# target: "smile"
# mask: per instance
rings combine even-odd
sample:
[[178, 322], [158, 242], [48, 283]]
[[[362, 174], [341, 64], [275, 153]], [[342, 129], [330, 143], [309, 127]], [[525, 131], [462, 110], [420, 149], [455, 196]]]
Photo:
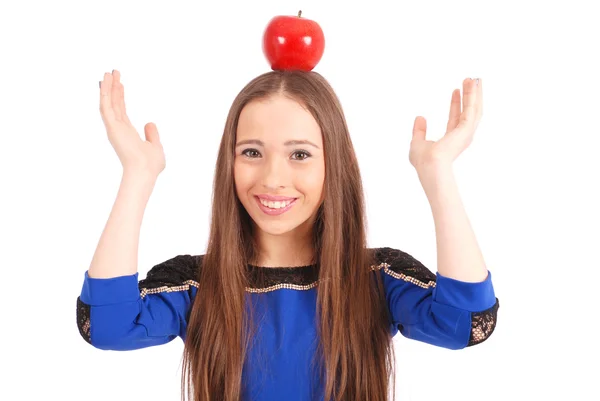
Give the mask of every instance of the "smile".
[[294, 199], [282, 201], [269, 201], [261, 199], [255, 196], [255, 198], [259, 207], [264, 213], [272, 216], [275, 215], [280, 215], [291, 209], [295, 203], [297, 199]]

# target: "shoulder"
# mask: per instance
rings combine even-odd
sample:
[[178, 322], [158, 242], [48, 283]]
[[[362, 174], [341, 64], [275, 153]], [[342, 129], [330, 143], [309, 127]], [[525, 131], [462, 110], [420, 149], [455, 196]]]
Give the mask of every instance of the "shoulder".
[[435, 286], [436, 278], [436, 274], [417, 259], [410, 254], [399, 249], [388, 247], [378, 247], [376, 248], [369, 248], [372, 262], [371, 269], [381, 271], [395, 278], [414, 283], [418, 285], [427, 287], [431, 286]]
[[204, 255], [181, 254], [164, 261], [153, 266], [148, 272], [145, 278], [139, 281], [139, 287], [149, 289], [154, 288], [179, 286], [189, 284], [197, 280], [199, 269], [201, 268], [202, 260]]

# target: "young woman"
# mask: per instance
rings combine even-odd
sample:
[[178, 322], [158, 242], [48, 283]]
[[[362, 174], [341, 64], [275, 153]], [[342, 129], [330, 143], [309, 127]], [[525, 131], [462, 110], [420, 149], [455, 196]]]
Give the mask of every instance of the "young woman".
[[430, 201], [434, 215], [438, 249], [438, 268], [435, 274], [408, 253], [392, 248], [367, 248], [362, 186], [358, 165], [340, 103], [326, 80], [316, 72], [271, 71], [252, 80], [235, 98], [227, 119], [217, 159], [209, 243], [205, 255], [179, 255], [154, 266], [143, 280], [138, 281], [137, 258], [139, 235], [143, 213], [155, 182], [166, 163], [156, 126], [147, 123], [143, 142], [126, 115], [123, 86], [118, 71], [105, 74], [100, 86], [100, 110], [110, 140], [124, 168], [120, 190], [77, 299], [77, 322], [82, 338], [101, 350], [131, 350], [164, 344], [180, 336], [185, 343], [181, 394], [193, 400], [319, 400], [386, 401], [394, 362], [391, 338], [399, 332], [405, 337], [448, 349], [459, 349], [483, 342], [494, 332], [498, 306], [492, 282], [458, 197], [451, 170], [452, 162], [468, 145], [481, 115], [481, 84], [469, 79], [464, 81], [463, 111], [459, 89], [453, 92], [447, 134], [438, 142], [425, 140], [425, 120], [417, 117], [409, 156]]

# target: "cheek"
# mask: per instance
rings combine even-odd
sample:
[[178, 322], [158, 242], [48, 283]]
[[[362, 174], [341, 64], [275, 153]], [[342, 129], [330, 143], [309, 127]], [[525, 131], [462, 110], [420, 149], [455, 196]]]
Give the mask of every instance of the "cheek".
[[303, 189], [302, 190], [308, 198], [312, 201], [317, 202], [320, 197], [322, 193], [324, 182], [324, 168], [322, 169], [318, 169], [314, 171], [309, 174], [302, 174], [299, 178], [298, 187]]
[[236, 190], [239, 196], [243, 195], [251, 185], [251, 178], [249, 175], [249, 170], [240, 166], [237, 162], [234, 165], [234, 178]]

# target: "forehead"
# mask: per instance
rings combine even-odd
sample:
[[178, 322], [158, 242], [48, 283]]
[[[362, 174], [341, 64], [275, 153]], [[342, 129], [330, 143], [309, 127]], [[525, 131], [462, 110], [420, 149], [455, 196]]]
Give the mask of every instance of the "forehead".
[[243, 108], [239, 118], [237, 130], [237, 140], [252, 139], [259, 139], [265, 142], [282, 143], [288, 140], [309, 140], [321, 146], [322, 142], [320, 127], [310, 112], [304, 108], [301, 104], [294, 100], [281, 95], [277, 95], [266, 99], [256, 100], [249, 103]]

